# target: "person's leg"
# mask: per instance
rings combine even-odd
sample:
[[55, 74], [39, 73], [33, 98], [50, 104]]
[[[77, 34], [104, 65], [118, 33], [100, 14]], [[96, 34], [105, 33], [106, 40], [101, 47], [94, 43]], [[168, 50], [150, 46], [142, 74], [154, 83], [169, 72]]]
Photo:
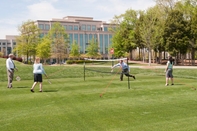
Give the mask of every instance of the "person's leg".
[[121, 72], [120, 77], [120, 81], [123, 81], [123, 72]]
[[169, 79], [170, 78], [166, 77], [166, 82], [165, 86], [168, 86]]
[[37, 83], [38, 82], [34, 82], [31, 89], [31, 92], [34, 92], [34, 89]]
[[8, 79], [8, 83], [7, 87], [10, 88], [12, 88], [13, 75], [14, 71], [10, 72], [12, 71], [7, 70]]
[[42, 82], [40, 82], [40, 90], [38, 91], [42, 92]]
[[135, 80], [135, 76], [128, 73], [124, 74], [128, 77], [133, 77]]
[[171, 81], [171, 85], [174, 85], [174, 81], [172, 76]]

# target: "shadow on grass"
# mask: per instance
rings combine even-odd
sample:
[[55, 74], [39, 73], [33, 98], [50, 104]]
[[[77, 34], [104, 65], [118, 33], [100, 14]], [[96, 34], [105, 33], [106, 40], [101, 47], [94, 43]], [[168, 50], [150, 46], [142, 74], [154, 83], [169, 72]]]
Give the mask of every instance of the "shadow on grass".
[[58, 92], [58, 90], [45, 90], [42, 92]]
[[18, 88], [31, 88], [27, 86], [21, 86], [19, 87], [15, 87]]

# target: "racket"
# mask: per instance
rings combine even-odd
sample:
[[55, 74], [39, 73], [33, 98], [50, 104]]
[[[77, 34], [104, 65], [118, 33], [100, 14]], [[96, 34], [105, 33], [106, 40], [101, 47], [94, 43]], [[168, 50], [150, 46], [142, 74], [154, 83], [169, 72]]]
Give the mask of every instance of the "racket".
[[49, 84], [52, 84], [50, 80], [48, 78], [46, 74], [45, 75], [45, 76]]
[[18, 76], [16, 76], [16, 80], [19, 81], [22, 79]]
[[50, 80], [48, 78], [47, 80], [49, 84], [52, 84]]

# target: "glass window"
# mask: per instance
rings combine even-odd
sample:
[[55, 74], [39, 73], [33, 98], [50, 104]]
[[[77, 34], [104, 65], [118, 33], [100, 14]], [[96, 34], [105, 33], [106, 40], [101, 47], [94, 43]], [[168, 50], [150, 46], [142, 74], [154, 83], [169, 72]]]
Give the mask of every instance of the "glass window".
[[67, 26], [65, 25], [63, 25], [64, 29], [67, 30]]
[[49, 30], [50, 28], [49, 24], [45, 24], [45, 30]]
[[1, 46], [1, 41], [0, 44]]
[[89, 34], [89, 40], [90, 42], [93, 38], [93, 35], [91, 34]]
[[99, 34], [99, 38], [100, 46], [100, 53], [103, 54], [103, 34]]
[[82, 25], [81, 30], [86, 30], [86, 25]]
[[109, 44], [111, 47], [112, 43], [112, 35], [110, 33], [109, 38]]
[[74, 34], [74, 39], [78, 44], [78, 34]]
[[92, 25], [92, 31], [96, 31], [96, 26], [94, 25]]
[[108, 31], [108, 27], [104, 27], [104, 31]]
[[78, 27], [78, 25], [74, 25], [74, 30], [79, 30]]
[[43, 24], [39, 24], [39, 28], [43, 30], [44, 29], [44, 25]]
[[105, 54], [108, 54], [108, 35], [106, 33], [104, 36], [104, 44], [105, 50]]
[[44, 37], [44, 33], [41, 33], [40, 36], [40, 38], [43, 38]]
[[3, 45], [6, 45], [6, 43], [3, 43]]
[[91, 31], [91, 26], [89, 25], [87, 25], [87, 30], [90, 31]]
[[84, 53], [84, 47], [83, 49], [84, 45], [83, 47], [84, 43], [84, 38], [83, 34], [80, 34], [80, 53]]
[[68, 30], [73, 30], [73, 26], [71, 25], [69, 25], [68, 28]]
[[73, 42], [73, 34], [69, 34], [70, 45], [70, 47]]

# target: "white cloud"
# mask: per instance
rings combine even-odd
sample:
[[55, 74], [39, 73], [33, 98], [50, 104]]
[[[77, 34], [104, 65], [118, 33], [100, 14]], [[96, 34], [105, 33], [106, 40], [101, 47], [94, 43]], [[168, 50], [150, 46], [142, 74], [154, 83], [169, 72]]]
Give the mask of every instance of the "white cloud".
[[[34, 20], [41, 19], [50, 19], [56, 17], [63, 17], [63, 14], [60, 12], [62, 11], [55, 8], [54, 7], [52, 3], [50, 2], [43, 1], [43, 2], [38, 3], [31, 5], [27, 7], [28, 9], [28, 17]], [[54, 0], [53, 1], [54, 3]]]

